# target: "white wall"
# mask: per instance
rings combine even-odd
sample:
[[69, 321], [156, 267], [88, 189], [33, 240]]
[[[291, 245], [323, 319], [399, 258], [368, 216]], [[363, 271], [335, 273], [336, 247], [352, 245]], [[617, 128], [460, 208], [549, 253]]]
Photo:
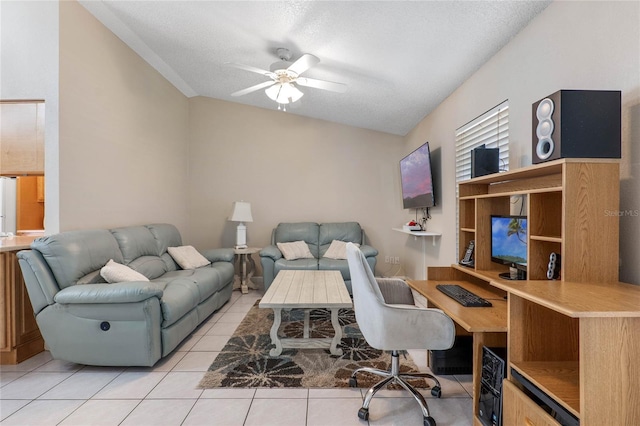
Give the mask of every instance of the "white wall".
[[[433, 210], [433, 219], [428, 226], [434, 230], [441, 230], [444, 234], [438, 247], [434, 248], [428, 245], [426, 260], [428, 265], [444, 265], [456, 262], [455, 243], [455, 151], [454, 130], [504, 100], [508, 98], [510, 109], [510, 165], [512, 169], [531, 164], [531, 104], [560, 89], [622, 90], [622, 115], [621, 210], [632, 213], [621, 218], [621, 280], [640, 284], [640, 217], [634, 213], [639, 211], [640, 137], [640, 2], [554, 2], [414, 129], [406, 138], [405, 154], [429, 139], [433, 147], [441, 147], [442, 163], [442, 190], [440, 207]], [[409, 275], [419, 276], [422, 261], [420, 242], [408, 242], [405, 253]]]
[[58, 2], [8, 2], [2, 1], [0, 5], [0, 100], [45, 100], [45, 153], [46, 205], [45, 228], [48, 234], [58, 232], [59, 228], [58, 126], [58, 119], [59, 97], [58, 98], [59, 8]]

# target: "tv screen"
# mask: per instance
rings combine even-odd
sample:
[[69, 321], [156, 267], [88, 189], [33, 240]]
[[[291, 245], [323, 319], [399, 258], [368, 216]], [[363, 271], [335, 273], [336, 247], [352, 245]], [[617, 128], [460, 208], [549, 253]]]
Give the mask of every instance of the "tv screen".
[[491, 215], [491, 261], [510, 265], [514, 264], [519, 269], [526, 270], [527, 262], [527, 216], [503, 216]]
[[401, 183], [404, 209], [431, 207], [435, 205], [435, 200], [433, 188], [431, 161], [429, 146], [427, 142], [412, 152], [400, 161]]

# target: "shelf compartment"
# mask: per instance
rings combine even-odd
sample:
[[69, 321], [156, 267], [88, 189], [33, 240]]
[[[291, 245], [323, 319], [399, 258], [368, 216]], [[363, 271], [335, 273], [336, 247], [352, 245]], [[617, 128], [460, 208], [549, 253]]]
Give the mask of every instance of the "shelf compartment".
[[529, 229], [530, 235], [546, 236], [558, 238], [562, 238], [562, 222], [563, 200], [561, 191], [530, 194], [529, 203]]
[[460, 228], [464, 228], [475, 229], [476, 227], [475, 221], [476, 205], [475, 199], [468, 200], [459, 200], [459, 222]]
[[538, 239], [530, 238], [529, 240], [528, 255], [527, 272], [529, 280], [547, 280], [547, 273], [550, 254], [553, 252], [561, 256], [561, 264], [560, 277], [562, 278], [563, 259], [562, 252], [562, 245], [561, 241], [554, 238], [548, 238]]
[[536, 362], [549, 362], [566, 361], [579, 362], [579, 322], [577, 318], [573, 318], [511, 293], [509, 297], [510, 323], [509, 345], [510, 349], [509, 359], [511, 363]]
[[580, 417], [580, 396], [579, 373], [579, 363], [575, 361], [535, 362], [512, 362], [511, 366], [540, 389], [578, 418]]

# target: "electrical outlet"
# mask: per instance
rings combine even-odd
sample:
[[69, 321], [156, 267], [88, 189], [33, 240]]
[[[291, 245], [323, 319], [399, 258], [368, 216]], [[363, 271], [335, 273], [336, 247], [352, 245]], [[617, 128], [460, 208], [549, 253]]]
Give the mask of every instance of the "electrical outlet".
[[400, 264], [400, 257], [395, 257], [394, 262], [396, 264]]
[[385, 256], [384, 262], [387, 263], [391, 262], [390, 261], [390, 257], [389, 256]]

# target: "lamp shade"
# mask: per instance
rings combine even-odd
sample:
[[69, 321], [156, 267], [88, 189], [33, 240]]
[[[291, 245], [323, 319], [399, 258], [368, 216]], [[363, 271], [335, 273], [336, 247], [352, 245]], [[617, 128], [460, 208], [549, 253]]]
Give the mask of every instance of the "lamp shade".
[[253, 222], [251, 211], [251, 206], [249, 202], [240, 201], [236, 201], [233, 205], [233, 210], [230, 218], [229, 219], [230, 221], [241, 222]]
[[295, 102], [301, 98], [305, 94], [290, 83], [282, 83], [280, 84], [273, 85], [265, 90], [265, 92], [269, 98], [281, 104], [286, 104]]

